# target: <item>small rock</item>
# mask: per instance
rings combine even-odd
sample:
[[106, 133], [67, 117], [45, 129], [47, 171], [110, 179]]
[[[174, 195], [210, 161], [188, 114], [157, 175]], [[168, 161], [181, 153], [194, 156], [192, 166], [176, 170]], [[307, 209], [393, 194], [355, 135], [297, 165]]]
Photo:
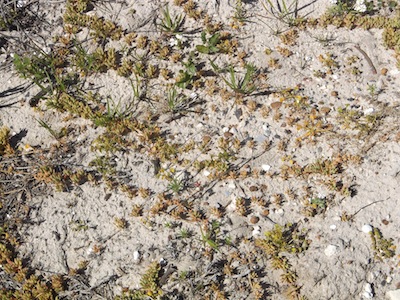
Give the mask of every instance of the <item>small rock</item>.
[[259, 217], [255, 216], [252, 216], [250, 219], [250, 223], [255, 224], [259, 222]]
[[366, 224], [362, 226], [362, 230], [364, 233], [368, 233], [372, 232], [373, 228], [371, 225], [367, 224]]
[[366, 283], [364, 286], [364, 291], [369, 293], [372, 294], [373, 294], [373, 289], [371, 284], [370, 283]]
[[262, 211], [261, 214], [263, 217], [267, 217], [269, 214], [270, 213], [268, 209], [266, 209]]
[[374, 108], [369, 108], [365, 110], [364, 109], [364, 113], [365, 115], [369, 115], [373, 113], [374, 112]]
[[369, 292], [365, 291], [362, 293], [362, 294], [365, 299], [372, 299], [373, 298], [373, 294]]
[[330, 229], [332, 230], [336, 230], [337, 226], [333, 224], [334, 225], [330, 225]]
[[204, 176], [207, 177], [211, 174], [208, 170], [204, 170], [203, 173]]
[[140, 260], [140, 252], [136, 250], [136, 251], [133, 252], [133, 260], [136, 261], [136, 262]]
[[338, 247], [334, 245], [328, 245], [324, 251], [325, 255], [329, 257], [330, 257], [336, 254], [337, 253], [337, 249]]
[[279, 101], [271, 103], [271, 105], [270, 105], [273, 110], [277, 110], [282, 106], [282, 102]]
[[261, 227], [259, 226], [254, 226], [254, 228], [252, 232], [253, 237], [254, 236], [257, 236], [261, 234]]
[[336, 97], [338, 96], [338, 92], [336, 91], [332, 91], [331, 94], [331, 96]]
[[236, 187], [235, 183], [231, 182], [228, 184], [228, 188], [231, 189], [235, 189]]
[[281, 207], [280, 209], [278, 209], [276, 210], [276, 214], [283, 215], [284, 211]]
[[388, 72], [388, 69], [386, 68], [382, 68], [380, 72], [381, 74], [381, 75], [385, 76]]
[[325, 115], [326, 115], [332, 110], [328, 107], [325, 106], [320, 108], [320, 112], [324, 114]]
[[262, 166], [261, 166], [264, 171], [266, 172], [270, 170], [271, 166], [267, 164], [262, 164]]
[[253, 192], [258, 191], [258, 187], [256, 186], [250, 186], [249, 189], [252, 193]]

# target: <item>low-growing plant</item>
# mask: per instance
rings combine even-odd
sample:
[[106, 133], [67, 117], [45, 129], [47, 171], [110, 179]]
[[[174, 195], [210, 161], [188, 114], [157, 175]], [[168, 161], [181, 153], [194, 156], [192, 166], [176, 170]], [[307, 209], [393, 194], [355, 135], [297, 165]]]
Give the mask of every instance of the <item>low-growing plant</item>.
[[372, 248], [374, 252], [374, 258], [381, 261], [384, 259], [393, 257], [395, 255], [395, 251], [396, 247], [393, 243], [393, 239], [385, 239], [382, 234], [380, 230], [378, 228], [374, 227], [370, 234], [371, 239], [372, 243]]
[[206, 54], [214, 54], [219, 52], [220, 50], [217, 45], [220, 43], [220, 33], [215, 33], [208, 38], [206, 37], [206, 33], [204, 30], [201, 35], [201, 38], [203, 45], [196, 45], [196, 50], [201, 53]]
[[55, 139], [59, 140], [67, 134], [67, 130], [66, 128], [62, 128], [60, 131], [56, 131], [53, 129], [52, 129], [50, 125], [44, 121], [40, 119], [37, 120], [37, 121], [41, 127], [45, 128]]
[[[243, 77], [237, 74], [237, 73], [232, 65], [229, 66], [227, 70], [230, 75], [226, 77], [222, 75], [221, 76], [223, 80], [235, 93], [245, 95], [249, 95], [256, 91], [257, 87], [255, 83], [256, 78], [258, 74], [258, 69], [252, 64], [246, 64], [245, 67], [246, 71]], [[224, 72], [214, 63], [210, 61], [213, 68], [218, 74]]]
[[183, 66], [186, 68], [184, 70], [180, 70], [178, 76], [176, 80], [176, 85], [181, 88], [183, 89], [187, 88], [191, 88], [197, 78], [197, 73], [198, 71], [196, 65], [193, 60], [190, 56], [187, 62], [183, 62]]
[[166, 104], [166, 108], [169, 112], [173, 113], [177, 113], [181, 111], [186, 108], [187, 101], [187, 97], [179, 93], [175, 87], [173, 87], [168, 90], [167, 95]]
[[161, 268], [160, 263], [155, 262], [150, 265], [145, 273], [140, 280], [140, 288], [135, 290], [130, 290], [115, 298], [115, 300], [134, 300], [159, 299], [164, 294], [160, 286], [159, 280], [159, 276]]
[[297, 0], [290, 0], [288, 1], [284, 0], [280, 0], [276, 1], [276, 5], [270, 0], [263, 0], [261, 2], [266, 12], [272, 17], [290, 26], [295, 25], [297, 21], [302, 19], [299, 16], [299, 10], [302, 9], [298, 7], [299, 1]]
[[159, 24], [158, 25], [162, 31], [167, 33], [174, 34], [175, 34], [181, 31], [180, 30], [184, 22], [184, 17], [181, 15], [171, 16], [168, 5], [166, 6], [162, 13], [162, 17]]

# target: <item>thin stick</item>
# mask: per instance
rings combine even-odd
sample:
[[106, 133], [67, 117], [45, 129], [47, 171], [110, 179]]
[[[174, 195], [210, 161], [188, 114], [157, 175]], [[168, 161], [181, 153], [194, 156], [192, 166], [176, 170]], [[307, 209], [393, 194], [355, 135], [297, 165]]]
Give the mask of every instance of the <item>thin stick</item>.
[[377, 74], [377, 71], [375, 67], [372, 62], [372, 61], [368, 55], [365, 51], [361, 49], [359, 45], [354, 45], [355, 49], [356, 49], [363, 55], [370, 67], [371, 71], [373, 74]]

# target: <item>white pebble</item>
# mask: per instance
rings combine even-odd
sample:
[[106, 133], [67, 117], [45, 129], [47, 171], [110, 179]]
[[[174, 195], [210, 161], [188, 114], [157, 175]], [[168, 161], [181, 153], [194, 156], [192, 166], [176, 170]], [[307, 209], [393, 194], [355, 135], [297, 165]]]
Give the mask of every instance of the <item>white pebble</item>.
[[222, 130], [223, 133], [229, 132], [229, 128], [227, 127], [223, 127]]
[[192, 99], [196, 99], [198, 96], [198, 94], [194, 92], [190, 94], [190, 98]]
[[373, 294], [373, 290], [371, 285], [370, 283], [366, 283], [364, 286], [364, 291], [365, 291], [369, 293]]
[[336, 230], [337, 226], [333, 224], [331, 225], [330, 226], [331, 231], [332, 230]]
[[231, 189], [235, 189], [236, 187], [234, 183], [232, 182], [228, 184], [228, 188]]
[[259, 226], [254, 226], [254, 228], [252, 232], [253, 237], [254, 236], [257, 236], [261, 234], [261, 227]]
[[333, 245], [329, 245], [325, 248], [324, 252], [326, 256], [330, 257], [336, 254], [337, 252], [337, 246]]
[[135, 261], [139, 261], [140, 259], [140, 252], [136, 250], [136, 251], [133, 252], [133, 260]]
[[204, 176], [207, 177], [211, 174], [208, 170], [204, 170], [203, 173]]
[[373, 298], [373, 294], [369, 292], [365, 291], [364, 290], [363, 294], [362, 294], [365, 299], [372, 299]]
[[267, 164], [262, 164], [262, 166], [261, 166], [263, 170], [267, 172], [268, 171], [271, 169], [271, 166]]
[[199, 123], [195, 126], [198, 128], [200, 128], [204, 126], [202, 123]]
[[369, 115], [373, 113], [374, 112], [374, 108], [369, 108], [365, 110], [364, 109], [364, 113], [365, 115]]
[[285, 211], [281, 208], [276, 210], [276, 214], [282, 215], [284, 212]]
[[373, 228], [371, 225], [367, 224], [366, 224], [362, 226], [362, 230], [364, 233], [368, 233], [372, 232]]

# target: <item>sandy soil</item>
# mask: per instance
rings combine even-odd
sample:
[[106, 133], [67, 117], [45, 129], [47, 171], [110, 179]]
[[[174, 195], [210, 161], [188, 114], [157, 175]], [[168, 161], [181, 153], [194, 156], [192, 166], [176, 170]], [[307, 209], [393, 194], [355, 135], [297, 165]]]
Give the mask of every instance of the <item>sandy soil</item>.
[[[284, 36], [294, 30], [268, 13], [258, 1], [243, 1], [243, 8], [247, 13], [244, 23], [236, 29], [229, 26], [234, 20], [235, 2], [222, 1], [198, 1], [198, 7], [205, 12], [237, 41], [237, 49], [231, 54], [196, 54], [195, 61], [204, 64], [203, 86], [179, 90], [193, 103], [178, 113], [167, 112], [166, 94], [179, 71], [184, 69], [182, 63], [149, 55], [147, 63], [168, 69], [176, 75], [167, 80], [159, 76], [149, 81], [146, 99], [139, 101], [129, 118], [144, 121], [148, 119], [161, 130], [165, 142], [179, 148], [191, 144], [195, 145], [169, 159], [160, 159], [151, 152], [155, 142], [137, 148], [129, 146], [108, 152], [96, 150], [96, 139], [107, 131], [105, 127], [94, 125], [93, 121], [49, 108], [44, 98], [33, 108], [28, 101], [41, 90], [19, 76], [12, 63], [12, 54], [32, 55], [32, 51], [18, 46], [14, 38], [20, 35], [46, 50], [55, 49], [55, 35], [61, 35], [66, 2], [48, 4], [46, 11], [37, 10], [46, 25], [40, 23], [20, 31], [1, 31], [8, 38], [1, 53], [1, 125], [10, 128], [15, 151], [24, 161], [3, 154], [0, 161], [5, 169], [13, 159], [15, 165], [22, 164], [35, 174], [44, 163], [95, 174], [97, 180], [69, 186], [58, 192], [50, 182], [31, 178], [13, 200], [29, 210], [25, 213], [11, 205], [5, 205], [11, 199], [3, 195], [2, 225], [15, 219], [24, 219], [13, 228], [21, 240], [18, 252], [36, 273], [45, 277], [60, 273], [69, 279], [69, 288], [60, 294], [60, 299], [112, 299], [126, 289], [139, 289], [141, 277], [153, 262], [159, 262], [164, 273], [170, 273], [158, 282], [167, 299], [218, 299], [214, 286], [228, 299], [256, 299], [254, 284], [259, 283], [263, 292], [259, 299], [286, 299], [285, 291], [295, 284], [299, 289], [294, 298], [304, 296], [308, 299], [384, 299], [387, 292], [398, 288], [400, 283], [399, 260], [395, 247], [399, 245], [399, 214], [397, 210], [400, 192], [399, 98], [400, 72], [396, 65], [395, 52], [384, 46], [381, 29], [318, 27], [297, 28], [293, 39], [285, 43]], [[158, 26], [162, 10], [168, 2], [171, 14], [183, 14], [183, 9], [169, 1], [120, 1], [97, 3], [86, 15], [95, 14], [114, 21], [123, 28], [125, 35], [133, 31], [167, 46], [175, 38], [161, 32]], [[298, 253], [283, 253], [298, 275], [293, 285], [281, 280], [282, 270], [274, 270], [270, 256], [256, 243], [277, 224], [283, 224], [294, 223], [310, 244]], [[114, 69], [80, 78], [84, 89], [99, 92], [103, 106], [126, 107], [134, 100], [130, 78], [119, 76]], [[235, 96], [223, 80], [231, 75], [213, 72], [210, 60], [222, 68], [230, 63], [244, 76], [243, 63], [252, 63], [265, 75], [254, 79], [258, 89], [249, 95]], [[186, 16], [182, 27], [183, 47], [173, 46], [173, 53], [181, 53], [183, 63], [201, 42], [203, 22]], [[391, 239], [395, 255], [387, 258], [379, 250], [374, 250], [370, 233], [363, 232], [366, 224], [380, 230], [384, 239]], [[327, 1], [318, 0], [311, 2], [300, 1], [299, 15], [319, 19], [332, 4]], [[105, 50], [114, 47], [126, 56], [139, 56], [148, 50], [135, 48], [128, 54], [127, 45], [122, 38], [105, 44]], [[205, 162], [220, 158], [232, 149], [226, 173]], [[37, 121], [42, 119], [56, 131], [66, 128], [68, 135], [59, 141]], [[92, 162], [105, 156], [115, 173], [102, 173]], [[96, 43], [84, 30], [76, 34], [86, 49], [96, 49]], [[174, 194], [168, 174], [181, 183], [183, 189]], [[141, 133], [132, 131], [122, 138], [126, 141], [138, 140]], [[166, 207], [155, 213], [155, 204], [165, 200]], [[23, 84], [24, 90], [8, 94], [4, 92]], [[70, 269], [79, 269], [84, 261], [84, 273], [73, 275]], [[139, 192], [129, 198], [123, 185]], [[135, 204], [143, 209], [137, 217], [131, 214]], [[336, 169], [330, 172], [324, 162], [335, 162]], [[205, 82], [214, 78], [215, 91]], [[183, 213], [178, 217], [173, 213], [183, 205]], [[201, 217], [195, 219], [193, 211], [201, 212]], [[241, 145], [235, 148], [236, 139]], [[203, 167], [196, 167], [203, 160]]]

